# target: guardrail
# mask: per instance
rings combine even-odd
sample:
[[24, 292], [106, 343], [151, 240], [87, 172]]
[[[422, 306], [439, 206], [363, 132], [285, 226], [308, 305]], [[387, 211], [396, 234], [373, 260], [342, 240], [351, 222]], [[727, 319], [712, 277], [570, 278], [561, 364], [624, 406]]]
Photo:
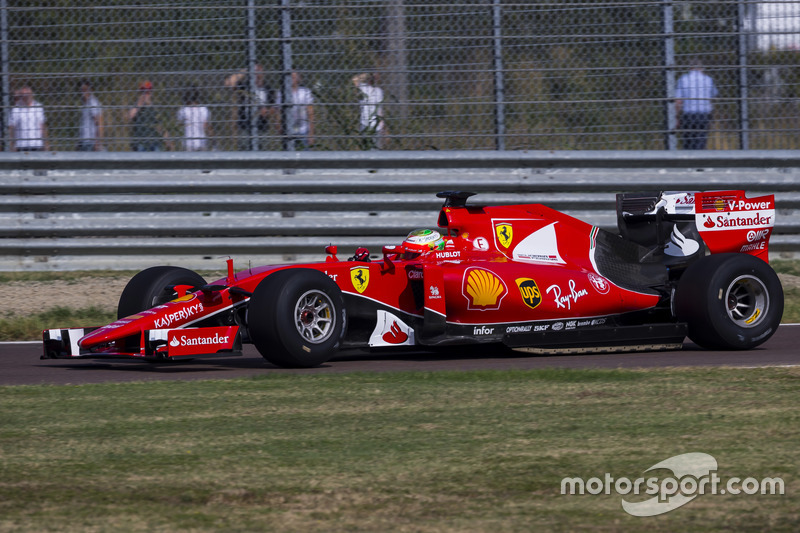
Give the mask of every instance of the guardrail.
[[220, 256], [233, 256], [238, 265], [319, 260], [326, 244], [339, 244], [340, 255], [347, 256], [359, 245], [378, 251], [383, 244], [399, 242], [408, 231], [417, 227], [434, 227], [441, 202], [434, 193], [444, 190], [467, 190], [479, 193], [474, 204], [542, 203], [609, 230], [616, 231], [615, 196], [616, 191], [745, 189], [753, 194], [775, 192], [779, 215], [770, 248], [774, 256], [794, 257], [800, 250], [800, 153], [796, 152], [706, 152], [399, 152], [335, 153], [194, 153], [122, 154], [28, 153], [0, 154], [0, 270], [138, 269], [155, 264], [175, 264], [197, 269], [220, 269]]

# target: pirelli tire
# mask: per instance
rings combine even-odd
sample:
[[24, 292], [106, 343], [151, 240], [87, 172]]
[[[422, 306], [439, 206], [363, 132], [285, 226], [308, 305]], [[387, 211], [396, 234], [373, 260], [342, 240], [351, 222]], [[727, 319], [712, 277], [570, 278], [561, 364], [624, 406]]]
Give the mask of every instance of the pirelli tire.
[[693, 342], [707, 349], [732, 349], [737, 350], [753, 348], [765, 342], [775, 333], [782, 317], [784, 302], [783, 290], [778, 276], [766, 262], [751, 255], [734, 253], [707, 256], [691, 264], [680, 278], [674, 301], [676, 317], [688, 324], [688, 336]]
[[280, 367], [301, 368], [317, 366], [327, 361], [338, 351], [346, 330], [346, 314], [341, 290], [326, 274], [312, 269], [286, 269], [270, 275], [260, 282], [251, 296], [247, 316], [248, 332], [253, 343], [263, 357], [270, 362]]
[[171, 301], [177, 297], [177, 293], [173, 287], [179, 285], [190, 285], [198, 288], [207, 284], [204, 278], [195, 272], [184, 268], [171, 266], [156, 266], [144, 270], [135, 275], [128, 283], [120, 296], [117, 313], [117, 318], [123, 318]]

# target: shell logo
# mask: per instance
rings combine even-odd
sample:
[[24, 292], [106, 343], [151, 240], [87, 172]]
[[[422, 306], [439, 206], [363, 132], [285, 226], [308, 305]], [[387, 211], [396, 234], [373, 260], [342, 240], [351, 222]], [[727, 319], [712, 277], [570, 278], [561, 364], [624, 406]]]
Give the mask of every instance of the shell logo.
[[465, 270], [462, 286], [462, 293], [468, 302], [468, 309], [475, 310], [494, 310], [498, 309], [503, 298], [508, 292], [507, 288], [502, 279], [492, 272], [482, 268], [473, 267]]

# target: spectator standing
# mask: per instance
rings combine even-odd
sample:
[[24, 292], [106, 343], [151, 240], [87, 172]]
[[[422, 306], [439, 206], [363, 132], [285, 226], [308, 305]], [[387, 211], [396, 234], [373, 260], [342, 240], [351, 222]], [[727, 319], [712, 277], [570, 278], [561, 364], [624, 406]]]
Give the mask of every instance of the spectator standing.
[[295, 149], [304, 150], [310, 148], [314, 142], [314, 99], [311, 90], [301, 85], [301, 75], [297, 72], [291, 72], [292, 90], [291, 97], [288, 103], [287, 118], [288, 140], [295, 142]]
[[360, 134], [366, 139], [370, 148], [382, 149], [384, 147], [387, 130], [383, 111], [384, 92], [377, 84], [375, 75], [369, 73], [357, 74], [351, 80], [360, 93]]
[[136, 106], [129, 111], [128, 117], [132, 125], [132, 143], [131, 147], [133, 151], [161, 151], [165, 150], [164, 143], [165, 131], [161, 126], [158, 114], [153, 104], [153, 85], [149, 80], [140, 83]]
[[184, 106], [179, 109], [178, 114], [178, 120], [184, 124], [184, 149], [187, 151], [203, 151], [209, 149], [208, 142], [208, 138], [212, 135], [210, 123], [210, 113], [208, 107], [199, 105], [199, 91], [195, 88], [190, 88], [186, 93], [184, 97]]
[[678, 79], [676, 91], [676, 109], [680, 122], [680, 129], [684, 130], [683, 137], [683, 148], [689, 150], [701, 150], [706, 148], [708, 132], [712, 117], [713, 110], [712, 99], [718, 95], [718, 90], [712, 78], [704, 73], [702, 63], [693, 59], [690, 63], [691, 70]]
[[233, 136], [236, 140], [236, 148], [243, 151], [251, 150], [253, 133], [252, 128], [255, 119], [256, 137], [255, 146], [257, 150], [264, 150], [267, 146], [267, 136], [269, 132], [271, 121], [278, 123], [278, 111], [276, 107], [276, 92], [266, 85], [263, 65], [256, 64], [254, 68], [254, 89], [250, 84], [250, 78], [247, 70], [242, 70], [227, 77], [224, 82], [225, 86], [233, 90], [234, 117], [233, 122]]
[[9, 134], [12, 151], [40, 151], [49, 149], [47, 125], [44, 109], [41, 104], [34, 99], [34, 94], [30, 86], [24, 84], [15, 94], [15, 105], [11, 110], [9, 116]]
[[77, 147], [77, 151], [99, 151], [103, 150], [104, 125], [103, 118], [103, 113], [101, 104], [94, 94], [91, 82], [87, 80], [83, 80], [80, 84], [81, 97], [83, 102], [81, 110], [81, 119], [79, 129], [79, 141]]

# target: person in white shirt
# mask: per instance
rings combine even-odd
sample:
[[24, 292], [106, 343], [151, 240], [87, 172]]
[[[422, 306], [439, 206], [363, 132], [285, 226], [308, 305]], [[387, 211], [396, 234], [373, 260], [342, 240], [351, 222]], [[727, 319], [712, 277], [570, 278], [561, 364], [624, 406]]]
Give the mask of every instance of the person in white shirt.
[[15, 106], [10, 110], [9, 119], [10, 147], [12, 151], [40, 151], [49, 149], [47, 126], [44, 109], [39, 102], [34, 100], [34, 94], [30, 86], [24, 85], [15, 94]]
[[384, 118], [383, 102], [384, 98], [384, 92], [376, 83], [376, 78], [374, 74], [364, 73], [353, 77], [352, 82], [360, 92], [360, 134], [367, 140], [366, 144], [371, 148], [383, 149], [388, 132]]
[[701, 150], [706, 148], [708, 131], [711, 122], [713, 110], [712, 99], [717, 97], [718, 90], [712, 78], [703, 72], [703, 65], [697, 60], [692, 60], [690, 64], [691, 70], [678, 79], [676, 91], [676, 110], [680, 120], [679, 129], [684, 130], [683, 139], [683, 148], [689, 150]]
[[101, 104], [93, 93], [93, 88], [91, 82], [87, 80], [83, 80], [80, 84], [80, 88], [83, 105], [81, 109], [81, 118], [79, 130], [79, 140], [77, 148], [78, 151], [99, 151], [103, 150], [102, 142], [104, 134], [103, 112]]
[[295, 141], [295, 148], [302, 150], [310, 148], [314, 142], [314, 98], [311, 90], [301, 85], [301, 75], [294, 70], [291, 74], [292, 86], [292, 92], [287, 111], [287, 122], [288, 136], [289, 140]]
[[211, 135], [210, 116], [209, 108], [199, 105], [199, 91], [195, 88], [191, 88], [187, 92], [184, 98], [185, 105], [178, 110], [178, 120], [184, 124], [184, 149], [187, 151], [203, 151], [209, 148], [208, 140]]

